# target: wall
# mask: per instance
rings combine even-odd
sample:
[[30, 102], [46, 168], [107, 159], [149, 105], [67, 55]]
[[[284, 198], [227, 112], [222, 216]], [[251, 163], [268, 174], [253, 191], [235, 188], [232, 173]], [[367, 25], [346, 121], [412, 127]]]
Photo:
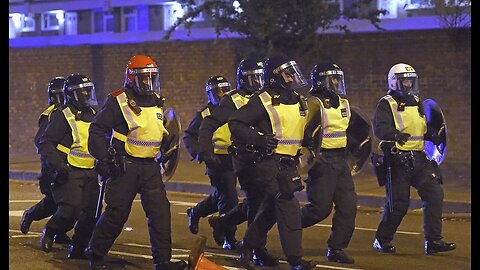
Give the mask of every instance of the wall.
[[[96, 84], [98, 100], [101, 105], [106, 94], [122, 86], [125, 74], [125, 67], [129, 58], [135, 54], [147, 54], [159, 63], [162, 93], [167, 99], [166, 107], [173, 107], [177, 112], [185, 129], [196, 110], [203, 106], [206, 101], [204, 86], [207, 79], [213, 75], [224, 75], [235, 85], [236, 66], [243, 56], [236, 55], [237, 46], [241, 46], [241, 40], [235, 39], [226, 40], [150, 42], [138, 44], [32, 48], [9, 48], [9, 155], [20, 154], [36, 155], [32, 140], [36, 131], [38, 117], [45, 107], [47, 100], [47, 83], [55, 76], [73, 73], [82, 73], [90, 77]], [[326, 44], [322, 49], [325, 55], [330, 55], [344, 69], [346, 76], [347, 93], [353, 105], [360, 107], [368, 116], [372, 117], [376, 102], [386, 93], [386, 76], [390, 67], [399, 62], [404, 62], [413, 66], [420, 75], [420, 98], [432, 98], [440, 105], [445, 115], [449, 136], [447, 157], [442, 165], [451, 181], [470, 183], [471, 153], [471, 37], [470, 31], [457, 36], [442, 30], [430, 31], [416, 31], [356, 34], [345, 37], [340, 35], [325, 35], [321, 37]], [[307, 78], [316, 59], [297, 59]], [[186, 152], [182, 152], [182, 158], [188, 158]]]

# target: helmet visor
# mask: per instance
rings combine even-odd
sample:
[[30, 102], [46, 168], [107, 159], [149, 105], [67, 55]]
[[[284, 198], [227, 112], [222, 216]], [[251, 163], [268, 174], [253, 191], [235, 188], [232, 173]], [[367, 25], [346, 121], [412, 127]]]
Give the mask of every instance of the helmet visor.
[[323, 85], [324, 85], [326, 90], [336, 94], [342, 97], [346, 96], [346, 91], [344, 78], [343, 71], [337, 70], [330, 70], [332, 71], [327, 71], [319, 73], [319, 76], [321, 76], [321, 80]]
[[207, 94], [210, 102], [214, 105], [218, 105], [221, 99], [225, 94], [226, 92], [230, 91], [231, 88], [229, 83], [227, 82], [223, 82], [216, 84], [207, 86]]
[[98, 103], [96, 97], [94, 84], [90, 82], [86, 83], [84, 83], [79, 85], [73, 86], [68, 88], [68, 90], [72, 92], [74, 101], [79, 107], [83, 107], [94, 106], [98, 105]]
[[412, 95], [417, 96], [419, 95], [418, 80], [416, 73], [401, 73], [403, 74], [398, 74], [396, 75], [397, 79], [397, 87], [403, 95]]
[[51, 105], [55, 104], [57, 107], [63, 104], [64, 104], [64, 96], [63, 92], [58, 92], [60, 93], [52, 93], [50, 96], [50, 105]]
[[287, 87], [295, 91], [299, 90], [307, 85], [307, 82], [302, 73], [298, 67], [295, 61], [291, 61], [289, 62], [284, 64], [274, 70], [273, 72], [281, 75], [282, 78], [286, 84]]
[[262, 75], [262, 69], [258, 69], [254, 70], [250, 70], [242, 72], [242, 75], [245, 76], [246, 80], [245, 85], [247, 89], [248, 90], [253, 93], [258, 93], [260, 90], [264, 85], [264, 83]]
[[146, 68], [142, 69], [137, 69], [134, 81], [134, 87], [137, 92], [142, 95], [151, 95], [155, 92], [160, 94], [160, 83], [158, 71], [158, 68]]

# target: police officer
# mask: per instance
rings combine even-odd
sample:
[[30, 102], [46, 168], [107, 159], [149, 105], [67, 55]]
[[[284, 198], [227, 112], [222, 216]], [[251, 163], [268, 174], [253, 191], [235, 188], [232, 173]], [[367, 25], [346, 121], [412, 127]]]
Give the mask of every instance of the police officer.
[[[210, 140], [215, 150], [207, 155], [200, 155], [198, 149], [198, 130], [203, 120], [207, 118], [214, 110], [218, 105], [221, 99], [230, 89], [230, 84], [224, 76], [211, 76], [206, 83], [206, 91], [209, 101], [205, 107], [195, 115], [185, 132], [183, 139], [185, 145], [192, 159], [196, 159], [200, 162], [204, 161], [206, 165], [206, 173], [209, 177], [213, 190], [208, 197], [198, 203], [193, 207], [187, 209], [187, 214], [189, 218], [189, 229], [193, 234], [197, 234], [199, 229], [199, 219], [218, 212], [222, 214], [233, 208], [238, 202], [238, 197], [236, 189], [236, 178], [233, 171], [233, 167], [231, 157], [228, 153], [227, 148], [230, 144], [230, 133], [226, 124], [216, 130]], [[235, 248], [236, 241], [235, 236], [236, 227], [232, 227], [224, 238], [223, 248], [230, 250]]]
[[[20, 229], [23, 234], [27, 234], [33, 221], [41, 220], [54, 214], [57, 210], [57, 206], [55, 202], [50, 189], [50, 185], [53, 180], [52, 170], [48, 166], [44, 156], [40, 159], [41, 167], [41, 172], [39, 178], [38, 176], [40, 191], [44, 196], [39, 202], [28, 209], [24, 211], [23, 215], [20, 222]], [[63, 92], [66, 81], [64, 77], [55, 77], [48, 83], [48, 108], [45, 109], [40, 116], [38, 122], [38, 129], [34, 139], [34, 143], [38, 151], [39, 140], [45, 129], [50, 119], [52, 111], [64, 104], [64, 94]], [[65, 244], [70, 244], [71, 240], [66, 233], [62, 233], [54, 235], [54, 243]]]
[[94, 159], [89, 153], [87, 144], [88, 140], [88, 129], [95, 114], [93, 106], [97, 105], [94, 85], [87, 76], [80, 74], [72, 74], [66, 78], [64, 90], [66, 101], [64, 105], [54, 110], [51, 115], [51, 120], [39, 140], [39, 152], [41, 156], [54, 171], [54, 179], [52, 187], [53, 198], [57, 204], [57, 209], [45, 226], [40, 241], [42, 251], [49, 252], [52, 248], [53, 238], [55, 234], [65, 233], [75, 227], [69, 252], [68, 257], [76, 259], [85, 259], [84, 251], [95, 225], [94, 213], [99, 190], [98, 187], [97, 174], [94, 170]]
[[[215, 241], [220, 246], [229, 235], [234, 235], [236, 226], [242, 223], [248, 219], [249, 223], [253, 220], [263, 197], [261, 190], [261, 186], [256, 186], [256, 183], [249, 180], [255, 178], [253, 151], [247, 151], [247, 144], [240, 144], [238, 141], [229, 146], [229, 152], [232, 156], [234, 171], [240, 183], [240, 188], [244, 191], [246, 198], [243, 203], [238, 204], [228, 212], [216, 217], [209, 218], [209, 223], [212, 227]], [[237, 71], [237, 88], [227, 93], [221, 101], [218, 107], [214, 110], [210, 116], [204, 119], [199, 129], [199, 145], [200, 155], [208, 156], [214, 153], [214, 147], [208, 140], [218, 129], [227, 125], [228, 118], [236, 111], [247, 103], [250, 98], [260, 92], [263, 85], [263, 80], [262, 76], [263, 68], [263, 61], [253, 58], [245, 58], [238, 64]], [[254, 250], [254, 264], [260, 266], [277, 266], [279, 261], [269, 254], [266, 248], [266, 244], [267, 236], [264, 234], [261, 246]]]
[[249, 225], [239, 247], [241, 253], [240, 262], [246, 269], [254, 269], [252, 249], [261, 247], [264, 237], [276, 222], [278, 228], [283, 251], [292, 269], [312, 269], [317, 265], [313, 262], [302, 259], [303, 253], [301, 244], [302, 236], [300, 205], [293, 193], [303, 188], [299, 174], [296, 167], [298, 160], [297, 156], [300, 151], [306, 122], [306, 105], [300, 95], [296, 92], [307, 84], [295, 61], [281, 56], [267, 58], [264, 65], [263, 76], [265, 83], [264, 91], [260, 94], [253, 96], [247, 104], [232, 114], [228, 122], [232, 135], [232, 141], [237, 141], [254, 149], [257, 154], [255, 168], [257, 176], [249, 181], [255, 181], [258, 186], [262, 188], [263, 197], [254, 220]]
[[343, 70], [335, 63], [331, 61], [327, 61], [315, 65], [311, 73], [312, 86], [308, 100], [308, 115], [304, 138], [304, 145], [311, 149], [316, 155], [313, 166], [308, 172], [308, 177], [306, 181], [306, 190], [309, 203], [302, 207], [302, 228], [310, 227], [328, 217], [332, 211], [333, 205], [335, 203], [335, 210], [332, 221], [332, 231], [327, 241], [328, 247], [326, 256], [328, 261], [353, 264], [354, 260], [344, 250], [349, 244], [355, 227], [356, 207], [357, 197], [351, 172], [347, 160], [348, 155], [347, 150], [347, 130], [354, 125], [357, 115], [350, 109], [349, 100], [345, 97], [346, 93]]
[[92, 269], [106, 269], [104, 258], [121, 232], [123, 227], [129, 216], [134, 198], [139, 193], [141, 197], [142, 206], [146, 214], [154, 266], [156, 270], [182, 270], [187, 266], [185, 261], [172, 262], [171, 233], [171, 218], [170, 205], [162, 178], [160, 164], [154, 159], [159, 155], [163, 137], [165, 133], [163, 109], [164, 99], [160, 95], [160, 83], [158, 66], [149, 56], [141, 55], [135, 55], [129, 61], [126, 67], [124, 88], [120, 89], [109, 94], [102, 108], [95, 118], [89, 130], [90, 134], [88, 143], [90, 151], [97, 161], [96, 168], [103, 179], [108, 179], [105, 197], [106, 208], [98, 220], [86, 252]]
[[388, 73], [388, 94], [381, 98], [377, 104], [374, 116], [374, 133], [381, 141], [381, 145], [385, 155], [391, 155], [391, 190], [385, 190], [392, 193], [392, 211], [390, 211], [388, 203], [385, 205], [381, 221], [376, 231], [373, 247], [381, 253], [395, 253], [395, 247], [391, 242], [397, 229], [408, 210], [410, 197], [410, 186], [415, 187], [423, 203], [423, 216], [425, 240], [425, 254], [432, 254], [456, 249], [456, 244], [442, 240], [442, 209], [444, 194], [441, 184], [442, 180], [437, 163], [428, 160], [424, 150], [425, 140], [431, 141], [435, 144], [440, 144], [440, 139], [433, 131], [427, 127], [424, 109], [419, 99], [418, 75], [413, 67], [404, 63], [398, 63], [391, 67]]

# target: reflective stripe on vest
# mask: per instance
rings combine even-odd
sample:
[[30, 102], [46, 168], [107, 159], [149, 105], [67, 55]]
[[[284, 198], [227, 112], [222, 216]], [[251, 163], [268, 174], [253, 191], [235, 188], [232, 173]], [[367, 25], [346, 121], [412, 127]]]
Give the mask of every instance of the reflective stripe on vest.
[[[347, 138], [346, 131], [350, 122], [351, 114], [349, 103], [347, 99], [340, 98], [340, 103], [338, 108], [331, 107], [329, 108], [325, 108], [322, 100], [315, 96], [320, 102], [320, 107], [322, 126], [322, 136], [321, 147], [327, 149], [335, 149], [339, 148], [346, 147], [347, 143]], [[342, 109], [344, 112], [342, 115]]]
[[418, 110], [418, 106], [405, 106], [403, 111], [398, 111], [398, 103], [389, 95], [387, 95], [382, 98], [388, 101], [392, 112], [395, 125], [396, 129], [404, 133], [407, 133], [411, 135], [408, 139], [403, 146], [397, 143], [396, 142], [396, 147], [401, 150], [410, 151], [410, 150], [417, 151], [423, 151], [424, 147], [424, 135], [426, 132], [427, 126], [425, 117], [420, 115]]
[[[73, 141], [70, 149], [67, 154], [67, 159], [68, 163], [76, 167], [82, 168], [89, 169], [93, 168], [95, 160], [88, 151], [88, 139], [90, 122], [86, 122], [79, 120], [75, 120], [75, 116], [72, 112], [69, 107], [65, 107], [62, 111], [65, 117], [71, 128]], [[59, 147], [57, 144], [57, 150]]]
[[48, 117], [49, 119], [50, 115], [55, 108], [55, 105], [53, 104], [51, 105], [41, 113], [41, 116], [44, 115]]
[[296, 156], [301, 147], [306, 123], [306, 117], [300, 115], [300, 104], [298, 103], [290, 105], [282, 104], [274, 106], [272, 104], [272, 98], [267, 92], [263, 92], [259, 96], [265, 108], [269, 115], [273, 133], [279, 141], [277, 148], [273, 151], [277, 154], [281, 154], [293, 156]]
[[249, 100], [252, 95], [249, 95], [243, 96], [238, 93], [234, 93], [236, 94], [231, 95], [231, 98], [233, 102], [237, 109], [237, 110], [246, 104]]
[[128, 104], [126, 93], [120, 93], [116, 98], [122, 112], [124, 118], [127, 123], [129, 130], [127, 135], [114, 131], [114, 137], [124, 142], [125, 142], [125, 151], [132, 156], [142, 158], [154, 158], [159, 154], [163, 136], [168, 133], [163, 124], [163, 109], [157, 106], [151, 107], [140, 107], [142, 111], [139, 115], [135, 114]]

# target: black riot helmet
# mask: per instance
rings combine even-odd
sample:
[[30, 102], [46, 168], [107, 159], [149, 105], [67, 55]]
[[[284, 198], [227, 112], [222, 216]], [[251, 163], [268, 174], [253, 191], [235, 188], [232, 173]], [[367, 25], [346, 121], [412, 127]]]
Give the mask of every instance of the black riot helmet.
[[230, 91], [231, 88], [230, 84], [227, 79], [223, 76], [212, 76], [207, 80], [205, 88], [208, 96], [209, 102], [216, 106], [218, 105], [222, 97], [223, 97], [226, 92]]
[[311, 73], [311, 77], [312, 87], [310, 90], [311, 93], [318, 93], [322, 94], [327, 97], [333, 95], [331, 94], [342, 96], [340, 97], [345, 97], [346, 93], [346, 90], [343, 71], [338, 65], [330, 61], [328, 61], [315, 65]]
[[307, 82], [304, 77], [296, 62], [288, 58], [281, 56], [276, 56], [267, 59], [264, 64], [263, 77], [266, 86], [269, 86], [270, 88], [283, 89], [297, 91], [306, 86]]
[[93, 83], [87, 76], [80, 74], [72, 74], [67, 77], [65, 86], [64, 91], [67, 102], [70, 102], [78, 108], [81, 109], [97, 105], [97, 101], [95, 91], [95, 87]]
[[264, 82], [262, 77], [263, 67], [263, 61], [251, 58], [246, 58], [241, 61], [238, 66], [237, 71], [237, 88], [246, 90], [247, 92], [251, 94], [255, 93], [259, 93], [261, 88], [263, 88]]
[[64, 77], [55, 77], [49, 82], [48, 87], [48, 106], [55, 105], [55, 107], [59, 107], [60, 105], [64, 104], [64, 89], [66, 81]]

